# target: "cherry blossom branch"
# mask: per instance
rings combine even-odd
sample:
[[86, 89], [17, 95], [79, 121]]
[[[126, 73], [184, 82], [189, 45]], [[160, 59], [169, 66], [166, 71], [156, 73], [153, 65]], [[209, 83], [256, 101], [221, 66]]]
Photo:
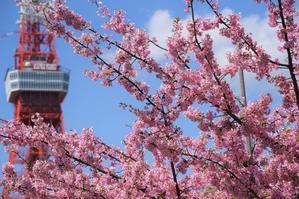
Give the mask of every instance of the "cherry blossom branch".
[[[286, 49], [288, 58], [288, 64], [284, 64], [273, 60], [269, 58], [268, 59], [269, 62], [276, 65], [287, 67], [289, 71], [294, 89], [294, 93], [296, 98], [296, 103], [299, 110], [299, 89], [295, 73], [294, 72], [294, 67], [292, 57], [291, 50], [288, 46]], [[205, 0], [205, 1], [209, 6], [219, 20], [223, 25], [229, 29], [231, 29], [231, 26], [227, 23], [228, 19], [223, 17], [215, 8], [211, 2], [209, 1], [211, 0]], [[281, 0], [278, 0], [279, 6], [279, 12], [281, 20], [282, 25], [285, 30], [287, 29], [284, 16], [283, 14], [283, 10]], [[243, 36], [240, 37], [243, 41], [252, 51], [255, 55], [260, 56], [258, 52], [256, 50], [252, 43], [251, 43]], [[284, 41], [289, 42], [287, 30], [283, 32], [284, 36]]]
[[104, 41], [108, 42], [108, 43], [113, 45], [119, 49], [120, 49], [126, 53], [134, 58], [143, 62], [148, 65], [151, 65], [148, 61], [136, 55], [124, 48], [119, 44], [118, 43], [111, 40], [106, 37], [105, 37], [97, 32], [97, 31], [91, 28], [88, 28], [88, 30], [95, 34], [99, 34], [99, 37]]
[[[294, 86], [294, 92], [296, 97], [297, 107], [299, 110], [299, 89], [295, 73], [294, 72], [294, 68], [292, 55], [290, 47], [286, 47], [287, 54], [288, 58], [288, 66], [287, 66], [289, 70], [291, 78], [292, 78], [293, 88]], [[287, 30], [287, 26], [286, 24], [284, 15], [282, 5], [281, 0], [278, 0], [279, 12], [279, 13], [281, 20], [282, 26], [284, 30]], [[283, 31], [284, 39], [287, 44], [289, 41], [288, 35], [287, 31]]]
[[194, 159], [198, 159], [207, 161], [212, 163], [218, 166], [223, 169], [228, 173], [235, 179], [251, 193], [257, 198], [261, 199], [262, 198], [258, 196], [258, 195], [252, 188], [247, 186], [246, 183], [243, 182], [235, 173], [225, 166], [217, 161], [210, 159], [212, 158], [198, 157], [200, 156], [184, 153], [182, 154], [188, 157], [190, 157]]
[[[122, 50], [131, 56], [145, 63], [146, 64], [151, 65], [145, 59], [141, 58], [127, 50], [121, 46], [117, 43], [108, 39], [107, 37], [104, 37], [92, 28], [87, 28], [93, 33], [99, 35], [101, 39], [108, 42], [108, 43], [113, 45]], [[98, 59], [108, 67], [118, 74], [118, 76], [121, 76], [134, 86], [142, 95], [144, 95], [143, 91], [131, 80], [114, 67], [106, 62], [100, 57], [96, 54], [95, 57]], [[225, 111], [236, 121], [240, 124], [243, 122], [236, 116], [236, 115], [231, 112], [229, 105], [227, 101], [227, 97], [223, 94], [225, 99], [228, 106], [228, 110]], [[165, 112], [163, 111], [163, 107], [162, 109], [156, 106], [150, 98], [148, 95], [146, 98], [147, 101], [163, 114], [165, 114]], [[82, 43], [78, 40], [69, 34], [67, 34], [68, 37], [72, 39], [77, 43], [83, 47], [87, 49], [89, 49], [89, 47]], [[221, 85], [221, 84], [214, 72], [213, 74], [214, 76], [219, 85]], [[208, 58], [205, 56], [206, 59], [211, 66], [211, 64]], [[190, 68], [189, 67], [183, 60], [184, 65], [185, 63], [186, 68]], [[51, 23], [48, 19], [48, 23], [50, 23], [51, 25]], [[178, 58], [181, 60], [182, 60], [180, 57]], [[201, 50], [203, 50], [200, 46]]]
[[[97, 54], [93, 55], [98, 59], [105, 65], [110, 69], [111, 69], [116, 73], [123, 78], [129, 83], [137, 89], [142, 95], [146, 95], [138, 85], [132, 80], [126, 76], [119, 70], [108, 63], [98, 55]], [[78, 40], [69, 34], [66, 35], [78, 44], [87, 49], [91, 49], [89, 47]], [[146, 96], [145, 98], [147, 102], [153, 106], [155, 108], [160, 111], [162, 111], [162, 109], [158, 107], [157, 106], [151, 99], [150, 96]], [[138, 57], [134, 55], [133, 57], [136, 57], [134, 58], [139, 59]], [[126, 50], [121, 47], [119, 47], [123, 50]], [[117, 46], [119, 46], [118, 44]]]
[[[121, 46], [118, 43], [108, 39], [107, 37], [104, 37], [100, 34], [99, 34], [101, 39], [102, 39], [108, 42], [108, 43], [113, 45], [118, 48], [122, 50], [131, 56], [141, 61], [150, 66], [152, 65], [147, 61], [145, 59], [141, 58], [138, 56], [132, 53]], [[152, 44], [160, 49], [165, 51], [168, 52], [168, 49], [165, 48], [153, 41], [154, 40], [149, 39], [148, 43], [152, 43]], [[186, 68], [190, 69], [190, 68], [186, 62], [178, 55], [178, 59], [182, 61], [185, 65]], [[91, 28], [87, 29], [89, 30], [93, 33], [97, 34], [99, 33], [95, 30]], [[95, 3], [96, 7], [99, 9], [100, 6], [99, 5], [96, 1]], [[163, 71], [162, 69], [161, 71]]]
[[[206, 2], [209, 6], [216, 16], [220, 21], [223, 25], [229, 29], [231, 29], [230, 25], [227, 23], [228, 19], [223, 17], [220, 13], [221, 12], [218, 12], [209, 0], [205, 0]], [[247, 40], [245, 37], [241, 36], [241, 38], [246, 45], [247, 43], [247, 45], [254, 53], [255, 54], [258, 56], [259, 56], [258, 52], [256, 50], [253, 45], [249, 42]], [[269, 59], [268, 60], [270, 63], [282, 66], [288, 67], [290, 65], [282, 63]]]
[[111, 176], [113, 179], [117, 179], [117, 180], [121, 179], [121, 177], [114, 174], [110, 172], [108, 172], [100, 168], [96, 167], [93, 165], [92, 165], [86, 161], [84, 161], [84, 160], [71, 155], [69, 153], [66, 149], [64, 149], [66, 153], [66, 156], [82, 164], [92, 168], [103, 174]]
[[[195, 41], [199, 49], [202, 51], [204, 50], [200, 43], [198, 39], [196, 27], [195, 19], [194, 4], [193, 6], [194, 0], [191, 0], [190, 6], [191, 8], [191, 13], [193, 25], [193, 28]], [[227, 96], [223, 92], [223, 98], [224, 98], [228, 109], [226, 110], [224, 110], [228, 115], [232, 117], [235, 121], [241, 125], [242, 124], [242, 120], [231, 111], [231, 108], [228, 102]], [[220, 87], [222, 87], [221, 83], [214, 71], [213, 68], [213, 67], [207, 55], [204, 55], [205, 60], [206, 60], [210, 67], [212, 71], [212, 73], [217, 83]]]
[[[90, 193], [94, 194], [92, 195], [96, 197], [98, 196], [102, 199], [107, 199], [107, 197], [106, 197], [100, 193], [85, 188], [83, 184], [83, 187], [79, 187], [73, 184], [68, 183], [65, 181], [59, 180], [57, 181], [66, 185], [81, 191]], [[56, 191], [58, 190], [53, 190], [53, 188], [47, 188], [47, 190], [52, 191]], [[57, 180], [57, 177], [50, 176], [49, 178], [51, 178]]]
[[[143, 94], [145, 94], [143, 92], [137, 85], [124, 75], [118, 70], [109, 64], [104, 60], [96, 54], [96, 58], [98, 59], [108, 67], [113, 69], [118, 75], [123, 77], [129, 82], [135, 86], [138, 90], [140, 92]], [[179, 196], [181, 195], [180, 190], [176, 176], [174, 167], [173, 162], [171, 162], [171, 166], [174, 180], [176, 184], [176, 190], [178, 198], [178, 199], [182, 198]], [[142, 60], [140, 61], [146, 62], [145, 60], [138, 57], [126, 50], [116, 43], [109, 40], [110, 41], [106, 40], [110, 43], [111, 43], [122, 50], [129, 54], [137, 59]], [[167, 121], [165, 115], [166, 115], [165, 112], [162, 106], [162, 109], [157, 108], [155, 104], [151, 101], [149, 97], [146, 97], [149, 103], [159, 110], [162, 114], [165, 121], [166, 123]], [[68, 34], [68, 37], [72, 39], [77, 43], [83, 47], [86, 48], [90, 48], [72, 36]], [[86, 162], [75, 157], [69, 156], [71, 158], [79, 162], [88, 166], [93, 166]], [[102, 173], [107, 174], [107, 172], [101, 169], [97, 168], [94, 168], [97, 170]], [[109, 173], [113, 178], [119, 179], [120, 177], [113, 174]], [[91, 29], [90, 30], [94, 33], [96, 33], [97, 32]], [[102, 39], [104, 38], [102, 37], [101, 37]]]
[[[110, 176], [114, 179], [117, 180], [123, 180], [123, 178], [110, 172], [108, 172], [104, 170], [94, 166], [95, 165], [92, 165], [86, 161], [83, 160], [83, 159], [75, 157], [69, 154], [69, 152], [64, 148], [65, 151], [68, 158], [72, 159], [80, 163], [96, 170], [103, 174]], [[146, 189], [136, 187], [137, 189], [138, 190], [146, 194], [149, 194], [146, 191]], [[155, 197], [150, 197], [151, 199], [155, 199]]]
[[[41, 142], [51, 147], [60, 147], [58, 148], [52, 148], [52, 150], [59, 150], [59, 148], [63, 149], [65, 153], [63, 154], [67, 157], [79, 163], [95, 170], [105, 175], [112, 177], [112, 179], [119, 181], [124, 179], [122, 177], [107, 171], [96, 166], [79, 157], [75, 157], [75, 156], [70, 154], [70, 153], [64, 146], [60, 144], [60, 145], [53, 146], [45, 140], [32, 140], [35, 142]], [[7, 138], [13, 141], [17, 141], [18, 143], [19, 139], [17, 138], [13, 138], [13, 137], [0, 134], [1, 137]], [[148, 194], [146, 189], [136, 187], [137, 190], [143, 192], [144, 194]], [[111, 147], [106, 144], [105, 144], [101, 142], [96, 143], [102, 145], [105, 147], [111, 149]], [[134, 160], [134, 159], [120, 152], [121, 155], [124, 155], [124, 157], [129, 157], [130, 160]], [[155, 199], [155, 197], [149, 196], [149, 198]], [[45, 133], [46, 136], [50, 136], [50, 134]], [[116, 158], [111, 158], [116, 160], [120, 161], [120, 160]], [[71, 144], [69, 143], [64, 143], [67, 144]], [[107, 151], [103, 152], [106, 153], [106, 152]], [[108, 156], [111, 157], [111, 155]]]
[[[257, 198], [260, 198], [256, 192], [250, 187], [247, 186], [235, 173], [225, 166], [217, 161], [214, 160], [210, 158], [200, 157], [194, 154], [190, 154], [187, 149], [187, 153], [183, 152], [182, 155], [188, 157], [189, 157], [193, 159], [198, 160], [198, 159], [207, 161], [218, 166], [223, 169], [235, 179], [245, 188]], [[174, 168], [173, 162], [171, 160], [171, 166], [172, 170], [173, 178], [176, 184], [176, 191], [178, 199], [180, 195], [181, 194], [177, 194], [181, 192], [180, 191], [178, 183], [176, 177], [175, 178], [176, 174]], [[174, 153], [176, 153], [175, 149], [168, 149], [170, 150]], [[155, 143], [150, 143], [152, 146], [157, 147]]]
[[157, 44], [157, 42], [152, 41], [154, 40], [149, 40], [150, 44], [151, 43], [160, 49], [167, 52], [169, 50], [167, 49], [166, 48], [161, 46], [162, 45]]
[[[152, 40], [149, 40], [149, 43], [151, 43], [158, 48], [164, 51], [168, 52], [169, 50], [167, 48], [163, 47]], [[190, 66], [185, 62], [187, 61], [185, 61], [181, 58], [182, 57], [178, 55], [178, 59], [184, 63], [185, 67], [188, 69], [190, 69]]]

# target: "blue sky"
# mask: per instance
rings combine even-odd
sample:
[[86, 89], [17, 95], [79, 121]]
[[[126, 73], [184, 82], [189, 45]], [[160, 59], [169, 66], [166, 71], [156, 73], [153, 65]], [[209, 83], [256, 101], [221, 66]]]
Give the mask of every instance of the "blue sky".
[[[97, 136], [110, 144], [121, 146], [121, 141], [130, 130], [130, 125], [134, 118], [132, 114], [119, 108], [119, 102], [126, 102], [133, 103], [133, 99], [120, 87], [114, 87], [104, 88], [97, 82], [91, 80], [82, 74], [85, 68], [94, 69], [92, 63], [85, 58], [74, 54], [72, 48], [67, 45], [63, 40], [57, 38], [56, 42], [60, 65], [71, 70], [71, 77], [70, 81], [69, 92], [62, 106], [65, 126], [65, 130], [75, 129], [78, 131], [85, 127], [93, 127]], [[123, 9], [127, 11], [127, 15], [131, 22], [135, 22], [137, 26], [142, 27], [150, 31], [150, 33], [158, 38], [163, 39], [167, 33], [173, 17], [179, 16], [183, 20], [187, 18], [183, 10], [184, 3], [183, 0], [119, 0], [117, 1], [109, 1], [108, 5], [112, 9]], [[251, 30], [258, 26], [260, 30], [258, 32], [261, 41], [273, 34], [269, 29], [262, 29], [265, 25], [265, 12], [262, 5], [256, 5], [251, 1], [223, 0], [221, 5], [222, 9], [231, 10], [241, 12], [245, 19], [244, 23], [249, 24], [247, 29]], [[18, 26], [15, 22], [19, 19], [17, 6], [16, 8], [14, 0], [1, 0], [0, 7], [0, 35], [18, 30]], [[13, 58], [14, 50], [18, 44], [18, 34], [0, 38], [0, 79], [4, 80], [5, 72], [8, 68], [13, 66]], [[68, 0], [70, 7], [87, 17], [96, 27], [100, 26], [100, 21], [95, 14], [95, 7], [86, 0]], [[12, 119], [14, 110], [13, 105], [6, 101], [4, 86], [4, 81], [0, 85], [0, 118], [7, 119]], [[217, 37], [218, 41], [217, 45], [221, 47], [219, 53], [231, 48], [229, 43]], [[7, 160], [7, 154], [0, 149], [0, 164]], [[249, 95], [258, 96], [255, 86], [255, 89], [248, 89]], [[199, 14], [208, 15], [210, 11], [202, 7]], [[196, 129], [187, 125], [186, 129], [192, 131]], [[268, 44], [265, 40], [265, 46], [270, 45], [272, 41], [270, 39]], [[247, 77], [252, 84], [254, 85], [254, 81]], [[223, 56], [218, 59], [224, 59]], [[276, 53], [270, 49], [274, 54]]]

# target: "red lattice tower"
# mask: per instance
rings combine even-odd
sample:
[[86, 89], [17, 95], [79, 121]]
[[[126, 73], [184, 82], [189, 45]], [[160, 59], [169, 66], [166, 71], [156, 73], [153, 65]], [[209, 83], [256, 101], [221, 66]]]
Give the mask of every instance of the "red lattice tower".
[[[56, 128], [58, 132], [63, 132], [63, 122], [61, 104], [67, 92], [68, 88], [69, 75], [68, 71], [62, 70], [58, 63], [54, 39], [53, 34], [49, 33], [44, 25], [44, 17], [42, 12], [33, 9], [28, 6], [29, 0], [19, 0], [18, 5], [20, 8], [20, 36], [19, 45], [15, 52], [15, 66], [7, 72], [5, 80], [6, 88], [7, 100], [15, 105], [15, 119], [28, 125], [32, 124], [31, 119], [37, 112], [43, 117], [45, 122], [52, 124]], [[34, 148], [29, 146], [27, 148], [11, 150], [9, 154], [9, 162], [14, 165], [21, 165], [21, 173], [30, 170], [33, 163], [38, 159], [47, 158], [46, 150]], [[11, 193], [4, 187], [3, 194], [4, 198], [12, 198]], [[50, 0], [35, 0], [34, 3], [47, 2]], [[19, 158], [20, 154], [24, 154], [25, 160]]]

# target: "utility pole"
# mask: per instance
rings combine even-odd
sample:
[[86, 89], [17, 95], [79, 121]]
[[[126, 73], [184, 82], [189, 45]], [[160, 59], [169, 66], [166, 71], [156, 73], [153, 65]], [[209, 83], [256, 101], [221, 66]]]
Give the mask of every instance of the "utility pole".
[[[240, 86], [241, 100], [242, 108], [243, 108], [247, 107], [247, 103], [246, 92], [245, 84], [244, 73], [242, 69], [239, 69], [239, 74]], [[253, 141], [251, 137], [249, 136], [247, 136], [246, 139], [246, 146], [249, 153], [251, 154], [253, 147]]]

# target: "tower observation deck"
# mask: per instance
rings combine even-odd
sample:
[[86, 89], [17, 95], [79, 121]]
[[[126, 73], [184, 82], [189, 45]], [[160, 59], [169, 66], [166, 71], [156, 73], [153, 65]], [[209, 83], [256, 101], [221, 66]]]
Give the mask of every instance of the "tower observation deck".
[[[17, 4], [20, 9], [20, 34], [19, 43], [14, 56], [14, 67], [8, 69], [5, 78], [5, 85], [7, 100], [15, 105], [15, 119], [31, 126], [31, 119], [37, 112], [43, 117], [45, 122], [49, 123], [55, 127], [59, 133], [63, 133], [63, 122], [61, 104], [67, 94], [69, 81], [69, 72], [61, 67], [58, 62], [53, 34], [49, 32], [44, 25], [45, 19], [42, 11], [38, 11], [28, 6], [29, 1], [37, 4], [42, 3], [50, 3], [50, 0], [19, 0]], [[35, 160], [43, 157], [46, 153], [44, 149], [38, 149], [28, 146], [25, 152], [26, 161], [27, 165], [23, 169], [22, 173], [30, 169]], [[19, 164], [23, 165], [24, 161], [18, 159], [18, 153], [25, 153], [15, 149], [10, 151], [9, 156], [9, 162], [12, 164]], [[2, 198], [10, 198], [11, 192], [4, 187]]]

